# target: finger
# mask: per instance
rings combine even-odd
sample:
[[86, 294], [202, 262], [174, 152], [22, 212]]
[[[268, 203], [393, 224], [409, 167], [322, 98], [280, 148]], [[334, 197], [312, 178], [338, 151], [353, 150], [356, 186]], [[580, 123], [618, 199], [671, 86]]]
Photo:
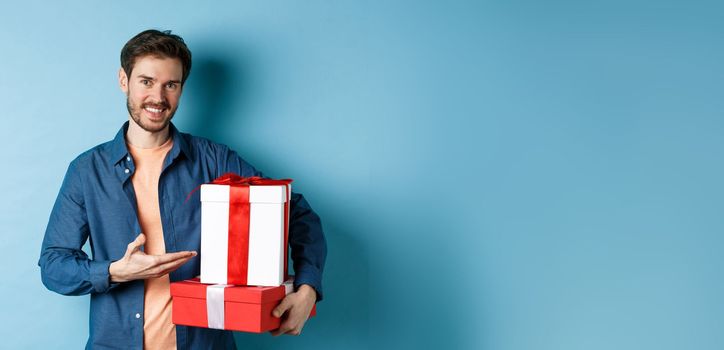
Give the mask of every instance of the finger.
[[[283, 334], [297, 336], [301, 334], [301, 326], [297, 327], [293, 327], [292, 322], [284, 322], [276, 332], [276, 335], [281, 335]], [[274, 335], [274, 331], [272, 331], [272, 335]]]
[[286, 329], [285, 334], [292, 335], [300, 335], [305, 323], [306, 323], [307, 317], [301, 313], [299, 308], [292, 308], [286, 315], [282, 325], [280, 328]]
[[163, 264], [159, 265], [155, 268], [154, 269], [159, 275], [160, 276], [167, 274], [177, 269], [182, 265], [189, 261], [192, 257], [187, 257], [189, 258], [185, 258], [176, 260]]
[[194, 251], [182, 251], [180, 252], [168, 253], [155, 256], [155, 260], [158, 265], [167, 263], [182, 259], [188, 259], [196, 256], [198, 254]]
[[132, 242], [128, 244], [126, 254], [129, 255], [139, 250], [141, 246], [145, 244], [146, 239], [144, 234], [140, 233]]
[[285, 297], [279, 305], [273, 310], [272, 315], [275, 317], [280, 318], [287, 310], [291, 308], [292, 304], [292, 302], [290, 298], [289, 297]]
[[289, 325], [285, 322], [283, 322], [278, 329], [274, 330], [271, 331], [272, 336], [278, 336], [284, 334], [285, 334], [291, 330], [292, 328], [288, 326]]

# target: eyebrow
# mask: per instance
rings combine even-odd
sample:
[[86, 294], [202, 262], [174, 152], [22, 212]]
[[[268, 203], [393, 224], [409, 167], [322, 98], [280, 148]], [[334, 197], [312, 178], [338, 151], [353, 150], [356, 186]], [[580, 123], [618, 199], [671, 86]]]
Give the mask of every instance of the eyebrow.
[[[156, 79], [152, 77], [143, 75], [139, 75], [138, 78], [141, 79], [147, 80], [156, 81]], [[175, 83], [179, 84], [182, 82], [178, 80], [170, 80], [165, 83]]]

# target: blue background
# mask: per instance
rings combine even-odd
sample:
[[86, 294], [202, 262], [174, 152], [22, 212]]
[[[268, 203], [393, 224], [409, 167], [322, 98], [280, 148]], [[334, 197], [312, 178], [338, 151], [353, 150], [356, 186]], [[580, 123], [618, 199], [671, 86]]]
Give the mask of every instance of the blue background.
[[723, 110], [724, 7], [713, 1], [387, 1], [223, 1], [9, 2], [0, 9], [0, 136], [4, 163], [0, 177], [2, 241], [0, 337], [5, 348], [82, 348], [87, 337], [88, 297], [64, 297], [45, 290], [36, 264], [47, 219], [68, 163], [82, 151], [112, 138], [126, 118], [125, 97], [116, 85], [120, 49], [130, 37], [147, 28], [171, 29], [185, 38], [194, 55], [194, 66], [175, 120], [180, 129], [226, 143], [271, 177], [291, 177], [323, 218], [330, 250], [324, 278], [326, 297], [300, 337], [237, 334], [240, 349], [302, 349], [724, 349], [724, 261]]

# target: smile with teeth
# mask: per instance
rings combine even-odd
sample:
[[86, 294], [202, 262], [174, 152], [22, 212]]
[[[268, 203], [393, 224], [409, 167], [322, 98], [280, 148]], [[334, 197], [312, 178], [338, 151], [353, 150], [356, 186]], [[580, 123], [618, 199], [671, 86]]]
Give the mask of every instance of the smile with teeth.
[[163, 107], [161, 107], [157, 108], [148, 106], [145, 106], [144, 109], [150, 116], [150, 117], [154, 119], [158, 119], [162, 117], [162, 113], [167, 109]]
[[143, 108], [147, 111], [155, 114], [160, 113], [165, 109], [163, 108], [158, 108], [148, 107]]

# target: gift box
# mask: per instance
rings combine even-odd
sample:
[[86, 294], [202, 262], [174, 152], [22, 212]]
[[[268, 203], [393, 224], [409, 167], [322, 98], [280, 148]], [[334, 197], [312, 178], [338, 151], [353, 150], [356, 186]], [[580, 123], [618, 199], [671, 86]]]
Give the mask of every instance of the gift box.
[[[201, 284], [198, 279], [177, 282], [171, 283], [170, 290], [173, 299], [172, 314], [173, 323], [179, 325], [260, 333], [279, 328], [281, 320], [272, 315], [272, 311], [281, 301], [285, 295], [293, 291], [293, 285], [291, 280], [286, 281], [283, 285], [273, 287], [215, 285]], [[316, 315], [316, 304], [311, 312], [310, 317]]]
[[280, 286], [287, 277], [289, 202], [291, 191], [291, 180], [275, 180], [256, 177], [244, 178], [234, 174], [226, 174], [210, 183], [201, 186], [201, 275], [201, 283], [264, 286]]

